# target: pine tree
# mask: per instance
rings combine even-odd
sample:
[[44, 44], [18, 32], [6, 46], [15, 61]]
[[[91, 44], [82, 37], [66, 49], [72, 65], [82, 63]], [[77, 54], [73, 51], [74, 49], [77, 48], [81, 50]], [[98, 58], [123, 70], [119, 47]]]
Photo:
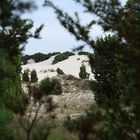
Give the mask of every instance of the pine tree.
[[29, 82], [30, 81], [29, 76], [29, 74], [27, 70], [25, 70], [22, 76], [22, 81], [25, 82]]
[[[139, 104], [140, 98], [139, 94], [140, 90], [140, 79], [139, 81], [140, 73], [140, 62], [139, 64], [140, 56], [140, 5], [140, 0], [128, 0], [124, 6], [121, 4], [119, 0], [109, 0], [111, 1], [97, 0], [94, 1], [90, 0], [72, 0], [74, 1], [82, 6], [87, 13], [92, 14], [97, 16], [99, 18], [93, 18], [90, 22], [85, 25], [81, 24], [78, 12], [75, 15], [75, 17], [71, 17], [68, 13], [64, 12], [48, 0], [46, 0], [46, 5], [53, 8], [62, 26], [75, 37], [78, 41], [82, 41], [88, 46], [94, 49], [95, 54], [92, 56], [90, 56], [90, 61], [91, 67], [95, 76], [95, 80], [92, 87], [95, 93], [95, 97], [97, 105], [99, 106], [99, 110], [103, 110], [105, 114], [101, 117], [102, 127], [100, 127], [99, 135], [100, 139], [107, 140], [115, 140], [140, 139], [140, 111]], [[94, 24], [100, 25], [104, 31], [111, 31], [116, 37], [115, 41], [112, 37], [110, 38], [99, 38], [98, 41], [94, 41], [90, 33]], [[114, 46], [116, 46], [118, 50], [114, 50]], [[96, 114], [97, 113], [93, 111], [95, 115]], [[107, 42], [107, 45], [104, 43]], [[113, 48], [109, 48], [109, 46]]]
[[96, 40], [96, 44], [97, 48], [94, 51], [93, 61], [92, 62], [94, 63], [91, 63], [92, 69], [92, 71], [96, 80], [93, 80], [91, 86], [93, 91], [95, 95], [95, 99], [97, 103], [103, 107], [109, 106], [110, 103], [110, 107], [117, 102], [118, 102], [118, 98], [120, 98], [121, 94], [118, 83], [117, 84], [118, 77], [117, 79], [119, 69], [118, 64], [119, 66], [119, 52], [123, 47], [121, 43], [117, 37], [115, 36], [109, 36], [104, 38]]
[[32, 21], [27, 19], [22, 19], [22, 18], [21, 14], [25, 12], [25, 11], [29, 11], [34, 7], [33, 3], [29, 2], [25, 2], [21, 0], [16, 1], [6, 0], [5, 0], [0, 2], [0, 64], [0, 94], [0, 127], [0, 139], [5, 140], [11, 140], [20, 139], [18, 134], [16, 136], [15, 132], [16, 132], [11, 126], [10, 128], [10, 124], [13, 118], [13, 113], [23, 115], [25, 111], [27, 103], [26, 96], [21, 87], [21, 82], [20, 78], [21, 68], [20, 69], [21, 61], [21, 57], [23, 48], [27, 42], [27, 40], [31, 37], [35, 37], [35, 38], [39, 37], [39, 33], [42, 27], [38, 28], [35, 33], [31, 34], [31, 29], [33, 25]]
[[32, 70], [31, 73], [31, 82], [33, 82], [33, 83], [38, 81], [38, 79], [37, 74], [35, 70]]
[[82, 66], [80, 68], [79, 77], [82, 79], [88, 79], [89, 77], [89, 73], [86, 72], [86, 68], [84, 64], [82, 64]]

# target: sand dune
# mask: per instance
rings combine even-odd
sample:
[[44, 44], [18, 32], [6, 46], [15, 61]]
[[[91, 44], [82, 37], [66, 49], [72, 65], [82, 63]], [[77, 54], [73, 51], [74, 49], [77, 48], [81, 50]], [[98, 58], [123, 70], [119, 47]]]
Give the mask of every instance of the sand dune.
[[30, 64], [22, 65], [22, 71], [27, 70], [25, 69], [29, 69], [30, 71], [34, 69], [38, 72], [37, 73], [39, 81], [40, 81], [46, 77], [53, 77], [57, 76], [57, 74], [56, 69], [59, 68], [63, 70], [66, 75], [70, 74], [76, 77], [79, 77], [80, 67], [82, 64], [83, 63], [86, 67], [87, 72], [90, 73], [90, 75], [89, 79], [94, 79], [94, 77], [92, 73], [91, 73], [91, 69], [88, 62], [88, 57], [84, 55], [73, 55], [75, 56], [70, 56], [69, 58], [65, 60], [52, 65], [52, 61], [53, 61], [55, 56], [54, 56], [47, 60], [41, 62], [35, 63]]

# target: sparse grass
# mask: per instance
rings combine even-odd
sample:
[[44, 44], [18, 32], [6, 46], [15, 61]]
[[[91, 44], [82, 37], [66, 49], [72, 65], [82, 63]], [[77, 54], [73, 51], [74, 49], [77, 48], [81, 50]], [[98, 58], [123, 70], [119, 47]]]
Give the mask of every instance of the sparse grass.
[[78, 140], [77, 136], [74, 134], [67, 131], [66, 128], [62, 127], [64, 126], [59, 126], [59, 127], [53, 130], [52, 131], [48, 139], [49, 140]]

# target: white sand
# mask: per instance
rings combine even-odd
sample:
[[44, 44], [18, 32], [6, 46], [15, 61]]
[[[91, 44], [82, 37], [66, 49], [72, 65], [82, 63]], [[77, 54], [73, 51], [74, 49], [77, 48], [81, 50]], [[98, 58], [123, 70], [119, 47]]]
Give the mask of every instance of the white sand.
[[[53, 65], [52, 66], [52, 61], [53, 61], [55, 56], [51, 57], [50, 59], [37, 63], [27, 64], [22, 66], [22, 71], [27, 70], [25, 69], [30, 69], [30, 71], [34, 69], [38, 72], [37, 73], [39, 81], [40, 81], [46, 77], [52, 77], [57, 76], [57, 74], [56, 69], [59, 68], [63, 70], [66, 75], [70, 74], [76, 77], [79, 77], [80, 66], [81, 66], [83, 62], [86, 67], [87, 72], [90, 73], [90, 75], [89, 79], [94, 79], [94, 77], [92, 73], [91, 73], [91, 69], [88, 62], [88, 57], [84, 55], [73, 55], [75, 56], [71, 56], [67, 59], [63, 61], [57, 63]], [[51, 69], [55, 70], [53, 71], [55, 72], [51, 72]], [[80, 58], [80, 60], [77, 59]], [[87, 61], [85, 62], [82, 61]]]

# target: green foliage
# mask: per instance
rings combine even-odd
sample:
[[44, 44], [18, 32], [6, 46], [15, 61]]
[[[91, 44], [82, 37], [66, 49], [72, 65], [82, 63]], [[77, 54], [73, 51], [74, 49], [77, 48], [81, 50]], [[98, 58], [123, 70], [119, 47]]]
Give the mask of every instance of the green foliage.
[[10, 111], [3, 108], [3, 109], [0, 110], [0, 122], [1, 126], [3, 124], [8, 124], [8, 120], [9, 122], [12, 118], [12, 113]]
[[75, 54], [71, 52], [65, 52], [60, 54], [59, 54], [56, 56], [55, 57], [52, 63], [53, 64], [55, 64], [64, 60], [68, 59], [70, 55], [71, 56]]
[[122, 94], [123, 94], [119, 84], [118, 83], [118, 75], [120, 59], [119, 58], [119, 53], [123, 47], [122, 43], [118, 40], [120, 39], [115, 36], [109, 36], [102, 39], [102, 38], [97, 40], [96, 42], [96, 46], [97, 46], [94, 52], [93, 60], [91, 64], [93, 73], [95, 77], [96, 80], [92, 81], [91, 84], [91, 89], [93, 90], [95, 97], [96, 103], [98, 104], [99, 108], [103, 109], [105, 114], [104, 115], [102, 120], [100, 120], [100, 123], [102, 123], [102, 128], [101, 126], [99, 130], [101, 133], [101, 137], [104, 137], [104, 139], [111, 139], [115, 140], [119, 139], [123, 139], [123, 135], [120, 134], [122, 128], [122, 124], [121, 124], [118, 116], [119, 116], [121, 112], [120, 111], [119, 99], [120, 99]]
[[101, 134], [99, 130], [102, 126], [101, 120], [103, 119], [103, 115], [102, 114], [104, 113], [103, 110], [101, 110], [95, 105], [90, 108], [92, 109], [88, 111], [86, 115], [78, 117], [78, 118], [73, 119], [69, 117], [64, 121], [64, 125], [69, 131], [77, 134], [79, 139], [80, 140], [100, 140], [100, 136]]
[[58, 126], [57, 128], [52, 130], [49, 137], [48, 136], [48, 140], [78, 140], [78, 139], [74, 134], [67, 131], [66, 128], [62, 127], [63, 126]]
[[7, 140], [5, 139], [10, 140], [11, 137], [10, 136], [7, 132], [8, 128], [8, 125], [12, 119], [12, 113], [10, 111], [3, 108], [1, 108], [0, 111], [0, 136], [1, 140]]
[[55, 55], [57, 55], [61, 53], [59, 52], [55, 52], [46, 54], [40, 53], [36, 53], [32, 55], [26, 55], [22, 56], [22, 60], [23, 64], [27, 64], [27, 61], [30, 59], [32, 59], [36, 62], [40, 62], [46, 60]]
[[[105, 104], [103, 105], [105, 108], [105, 105], [107, 102], [111, 104], [112, 103], [111, 107], [112, 106], [113, 106], [120, 96], [121, 93], [117, 83], [117, 79], [118, 67], [119, 63], [118, 54], [122, 46], [117, 37], [113, 36], [108, 36], [103, 39], [99, 39], [96, 43], [97, 47], [94, 52], [93, 61], [92, 65], [91, 63], [93, 73], [95, 77], [96, 80], [92, 82], [91, 87], [92, 85], [92, 89], [94, 92], [95, 96], [95, 100], [96, 100], [98, 104]], [[108, 101], [105, 101], [106, 100]]]
[[[2, 96], [6, 94], [7, 90], [13, 91], [16, 90], [11, 88], [14, 88], [19, 89], [20, 85], [20, 76], [21, 70], [20, 66], [21, 62], [21, 55], [23, 48], [27, 42], [27, 41], [30, 37], [34, 37], [38, 36], [42, 26], [35, 31], [36, 32], [32, 34], [31, 31], [30, 31], [33, 26], [33, 24], [31, 20], [23, 19], [21, 18], [21, 14], [26, 11], [30, 11], [34, 6], [31, 2], [24, 2], [21, 0], [13, 2], [14, 1], [4, 0], [6, 1], [2, 1], [0, 5], [0, 31], [0, 63], [1, 61], [0, 70], [0, 83], [4, 84], [3, 85], [3, 87], [0, 87], [0, 91], [2, 91]], [[15, 82], [15, 86], [11, 87], [6, 86], [12, 81], [14, 84]], [[1, 104], [5, 104], [6, 103], [2, 102], [3, 99], [1, 98]], [[18, 91], [17, 95], [20, 96], [20, 94]]]
[[[140, 111], [139, 104], [140, 96], [139, 97], [140, 90], [140, 81], [139, 79], [140, 75], [140, 62], [139, 64], [140, 57], [140, 26], [140, 0], [128, 0], [124, 6], [122, 6], [119, 0], [109, 0], [111, 1], [97, 0], [94, 1], [90, 0], [73, 0], [77, 3], [81, 5], [86, 12], [97, 16], [97, 18], [93, 18], [90, 22], [85, 25], [81, 24], [80, 20], [78, 13], [75, 14], [75, 17], [71, 17], [69, 14], [64, 12], [53, 4], [50, 0], [46, 0], [46, 5], [53, 8], [62, 26], [70, 32], [78, 41], [82, 41], [88, 46], [94, 49], [94, 54], [89, 56], [92, 70], [95, 75], [95, 81], [92, 82], [91, 86], [93, 90], [95, 95], [95, 99], [98, 106], [98, 110], [104, 110], [105, 112], [99, 123], [102, 123], [102, 125], [98, 131], [100, 140], [126, 140], [130, 139], [133, 140], [140, 139]], [[109, 31], [113, 32], [114, 36], [110, 37], [100, 38], [96, 41], [92, 39], [90, 32], [95, 24], [100, 25], [104, 31]], [[79, 124], [77, 132], [81, 131]], [[98, 127], [98, 123], [96, 126]]]
[[30, 37], [39, 37], [39, 33], [43, 26], [41, 26], [33, 33], [31, 33], [31, 29], [33, 26], [33, 22], [30, 20], [21, 18], [21, 14], [25, 12], [26, 11], [30, 11], [34, 6], [32, 2], [25, 2], [21, 0], [15, 1], [5, 0], [0, 2], [0, 64], [1, 62], [0, 69], [0, 122], [0, 139], [3, 140], [19, 140], [18, 135], [18, 134], [14, 135], [15, 131], [10, 125], [13, 118], [11, 116], [15, 113], [22, 115], [23, 115], [26, 108], [27, 102], [26, 97], [27, 97], [22, 90], [21, 85], [20, 75], [21, 71], [20, 64], [21, 66], [21, 59], [22, 51], [27, 41]]
[[6, 81], [7, 87], [6, 92], [5, 90], [5, 95], [3, 96], [3, 100], [5, 103], [6, 108], [10, 109], [12, 111], [17, 114], [22, 114], [22, 116], [25, 112], [26, 108], [28, 104], [28, 98], [26, 94], [25, 94], [21, 88], [21, 85], [19, 85], [18, 80], [13, 83], [13, 81], [8, 81], [10, 80]]
[[86, 72], [86, 68], [84, 64], [82, 64], [82, 66], [80, 68], [79, 77], [82, 79], [88, 79], [89, 77], [89, 73]]
[[91, 54], [91, 53], [83, 51], [78, 52], [78, 55], [87, 55], [87, 56]]
[[41, 81], [40, 86], [40, 90], [46, 95], [50, 95], [51, 94], [56, 95], [60, 95], [62, 92], [62, 88], [61, 84], [57, 79], [45, 78], [45, 79]]
[[58, 69], [56, 70], [59, 75], [64, 75], [63, 69], [62, 71], [60, 68], [56, 68]]
[[31, 82], [33, 82], [33, 83], [38, 81], [38, 79], [37, 74], [35, 70], [32, 70], [31, 73]]
[[22, 75], [22, 81], [25, 82], [29, 82], [30, 81], [29, 76], [29, 72], [26, 70], [25, 70]]
[[44, 121], [39, 121], [35, 127], [32, 133], [32, 140], [47, 140], [49, 135], [50, 135], [52, 129], [54, 129], [56, 127], [53, 123], [53, 122], [50, 123], [49, 121], [49, 124], [47, 120], [42, 120]]

